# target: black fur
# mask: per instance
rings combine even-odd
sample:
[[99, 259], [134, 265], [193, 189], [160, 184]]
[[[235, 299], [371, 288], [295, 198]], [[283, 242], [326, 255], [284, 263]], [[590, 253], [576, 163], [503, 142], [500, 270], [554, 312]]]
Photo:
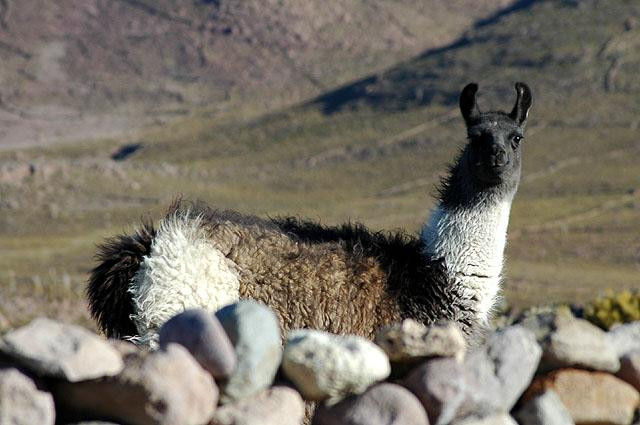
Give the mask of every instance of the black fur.
[[472, 125], [478, 118], [480, 114], [477, 104], [476, 99], [477, 92], [479, 87], [477, 83], [470, 83], [464, 87], [460, 95], [459, 102], [460, 109], [463, 117], [467, 126]]
[[509, 114], [500, 111], [480, 112], [476, 100], [478, 85], [474, 83], [468, 84], [462, 91], [460, 97], [460, 110], [467, 126], [467, 134], [469, 141], [462, 150], [438, 189], [440, 202], [448, 209], [472, 208], [482, 203], [503, 199], [516, 192], [520, 180], [522, 151], [521, 140], [523, 139], [527, 116], [532, 104], [532, 97], [530, 89], [525, 83], [515, 83], [517, 97], [513, 110]]
[[128, 292], [131, 281], [139, 267], [143, 257], [149, 254], [152, 241], [155, 236], [155, 230], [151, 224], [143, 223], [142, 227], [133, 235], [120, 235], [110, 239], [98, 247], [96, 259], [100, 264], [91, 271], [87, 292], [91, 314], [97, 322], [100, 329], [110, 338], [120, 338], [137, 335], [137, 330], [130, 317], [134, 313], [131, 296]]

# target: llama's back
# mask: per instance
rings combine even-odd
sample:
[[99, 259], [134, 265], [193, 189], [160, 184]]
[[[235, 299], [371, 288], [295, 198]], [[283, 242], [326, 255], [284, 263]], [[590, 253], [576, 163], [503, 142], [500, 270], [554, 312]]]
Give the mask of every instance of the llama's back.
[[[206, 219], [205, 227], [213, 245], [229, 259], [230, 267], [237, 273], [239, 280], [239, 297], [258, 300], [270, 306], [276, 311], [283, 329], [308, 328], [321, 329], [336, 333], [349, 333], [370, 337], [377, 328], [400, 317], [400, 311], [387, 290], [387, 273], [373, 256], [357, 255], [337, 237], [311, 241], [296, 234], [288, 225], [296, 221], [291, 219], [266, 221], [233, 213], [213, 211]], [[327, 235], [332, 230], [324, 228]]]
[[[323, 236], [315, 240], [296, 234], [293, 228], [295, 222], [299, 234], [305, 226], [292, 220], [270, 221], [193, 205], [189, 208], [174, 208], [160, 223], [156, 230], [146, 227], [146, 234], [153, 235], [144, 252], [134, 252], [122, 243], [128, 241], [127, 237], [115, 238], [103, 247], [101, 254], [102, 264], [94, 270], [89, 287], [90, 304], [95, 317], [106, 319], [99, 322], [109, 336], [135, 336], [142, 343], [151, 343], [159, 326], [175, 314], [187, 308], [217, 309], [240, 298], [252, 298], [271, 306], [276, 312], [284, 330], [301, 327], [322, 329], [337, 333], [351, 333], [370, 337], [377, 328], [400, 317], [400, 308], [388, 293], [386, 272], [373, 256], [357, 254], [329, 229], [325, 229]], [[114, 279], [107, 279], [105, 264], [115, 253], [125, 257], [131, 266], [125, 270], [113, 270], [118, 287], [114, 289]], [[111, 282], [110, 293], [119, 293], [105, 304], [98, 298], [106, 292], [105, 282]], [[110, 311], [123, 310], [115, 330]], [[129, 311], [133, 326], [123, 326], [121, 317]]]

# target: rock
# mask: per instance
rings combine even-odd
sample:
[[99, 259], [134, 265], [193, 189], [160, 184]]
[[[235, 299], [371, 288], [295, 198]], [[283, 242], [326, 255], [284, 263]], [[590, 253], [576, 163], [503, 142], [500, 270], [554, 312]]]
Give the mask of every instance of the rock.
[[282, 358], [281, 340], [278, 321], [272, 310], [256, 301], [244, 300], [225, 307], [216, 312], [216, 316], [222, 325], [235, 349], [237, 360], [237, 365], [232, 375], [222, 385], [221, 403], [226, 403], [253, 395], [270, 386], [276, 374]]
[[556, 329], [545, 342], [541, 370], [546, 371], [557, 368], [575, 366], [600, 371], [616, 372], [620, 366], [617, 353], [612, 346], [605, 332], [585, 320], [579, 319], [562, 319], [556, 321]]
[[543, 351], [538, 344], [534, 334], [529, 330], [521, 326], [516, 325], [498, 331], [491, 335], [487, 343], [486, 350], [493, 363], [493, 369], [499, 382], [498, 398], [500, 402], [500, 408], [507, 412], [511, 410], [531, 381], [537, 369]]
[[326, 332], [315, 330], [298, 330], [290, 333], [285, 346], [282, 367], [284, 373], [296, 386], [307, 400], [322, 400], [329, 399], [333, 402], [352, 394], [359, 394], [365, 391], [371, 384], [384, 379], [390, 374], [390, 365], [386, 354], [377, 346], [364, 338], [348, 335], [334, 335]]
[[470, 417], [465, 419], [461, 421], [454, 422], [454, 425], [517, 425], [516, 421], [507, 413], [500, 413], [480, 418], [474, 417]]
[[0, 369], [0, 424], [25, 425], [39, 424], [46, 425], [50, 424], [53, 425], [55, 421], [55, 411], [53, 397], [49, 393], [38, 390], [34, 382], [15, 368]]
[[573, 318], [570, 308], [563, 306], [534, 306], [525, 312], [515, 320], [515, 323], [533, 332], [538, 342], [541, 343], [556, 329], [556, 320], [569, 319]]
[[608, 340], [620, 358], [626, 354], [633, 351], [640, 350], [640, 321], [637, 321], [629, 323], [618, 325], [607, 333]]
[[461, 421], [453, 423], [456, 425], [519, 425], [512, 416], [507, 413], [498, 413], [480, 418], [476, 417], [468, 417]]
[[514, 415], [520, 425], [573, 425], [574, 423], [571, 416], [555, 391], [549, 389], [527, 401]]
[[331, 406], [323, 405], [318, 408], [315, 414], [313, 422], [314, 425], [338, 425], [342, 424], [359, 425], [428, 425], [429, 423], [426, 413], [419, 400], [408, 390], [398, 385], [389, 383], [382, 383], [369, 388], [366, 392], [358, 396], [353, 396]]
[[622, 357], [621, 361], [621, 365], [620, 369], [616, 375], [619, 378], [633, 386], [637, 391], [640, 391], [640, 349], [635, 351], [630, 352]]
[[120, 425], [114, 422], [108, 422], [99, 420], [97, 421], [88, 421], [76, 422], [72, 424], [68, 424], [71, 425]]
[[414, 363], [429, 357], [455, 357], [460, 360], [464, 357], [466, 342], [458, 326], [452, 322], [445, 322], [427, 327], [423, 324], [412, 319], [406, 319], [401, 322], [383, 329], [376, 335], [375, 343], [384, 350], [392, 362], [405, 362]]
[[229, 378], [236, 366], [236, 356], [233, 347], [222, 326], [216, 317], [203, 310], [188, 310], [173, 317], [162, 326], [159, 332], [159, 344], [162, 349], [170, 343], [178, 343], [186, 348], [205, 370], [209, 371], [216, 379]]
[[512, 326], [503, 330], [495, 332], [488, 340], [486, 345], [467, 355], [463, 365], [453, 359], [433, 359], [413, 371], [403, 384], [417, 395], [427, 412], [432, 423], [443, 424], [468, 415], [488, 416], [498, 412], [509, 412], [529, 384], [537, 368], [541, 354], [541, 350], [532, 332], [520, 326]]
[[122, 356], [104, 340], [87, 330], [78, 326], [60, 323], [46, 318], [37, 318], [27, 325], [17, 329], [4, 336], [4, 343], [0, 347], [1, 351], [35, 373], [45, 376], [63, 378], [72, 382], [119, 374], [123, 367]]
[[305, 408], [302, 398], [295, 390], [282, 386], [274, 386], [254, 396], [222, 406], [216, 411], [210, 424], [215, 425], [297, 425], [301, 424], [304, 416]]
[[577, 369], [559, 369], [547, 375], [535, 379], [524, 397], [526, 400], [549, 389], [555, 391], [576, 424], [629, 424], [633, 417], [634, 411], [640, 400], [640, 395], [631, 385], [607, 373], [589, 371]]
[[61, 382], [52, 382], [52, 389], [61, 417], [61, 422], [103, 419], [137, 425], [158, 424], [202, 424], [208, 422], [213, 413], [217, 402], [218, 391], [211, 375], [201, 367], [185, 348], [177, 344], [169, 344], [165, 349], [148, 354], [142, 351], [125, 356], [125, 368], [118, 376], [74, 383]]
[[123, 358], [128, 355], [133, 354], [138, 354], [140, 348], [133, 343], [128, 341], [115, 339], [108, 339], [107, 341]]
[[502, 410], [506, 410], [503, 406], [511, 401], [511, 397], [507, 400], [502, 400], [502, 385], [496, 374], [500, 365], [495, 363], [493, 359], [489, 356], [486, 345], [483, 350], [477, 351], [469, 354], [464, 364], [465, 372], [465, 397], [464, 402], [456, 415], [461, 418], [473, 414], [482, 417], [487, 416]]
[[417, 368], [401, 383], [415, 394], [427, 412], [430, 423], [435, 424], [443, 424], [450, 423], [455, 417], [467, 398], [467, 376], [462, 363], [453, 358], [433, 358]]

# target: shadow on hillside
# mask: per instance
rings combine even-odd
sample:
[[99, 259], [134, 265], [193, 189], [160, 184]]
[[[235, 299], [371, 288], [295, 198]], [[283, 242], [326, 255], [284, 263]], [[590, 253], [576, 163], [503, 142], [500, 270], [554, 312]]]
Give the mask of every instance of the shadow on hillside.
[[[450, 44], [437, 48], [429, 49], [414, 58], [391, 69], [382, 74], [372, 75], [320, 96], [308, 103], [308, 105], [319, 107], [325, 114], [329, 115], [347, 108], [355, 108], [360, 104], [366, 104], [377, 109], [391, 109], [398, 110], [405, 109], [411, 106], [425, 106], [435, 102], [450, 106], [457, 102], [459, 88], [457, 82], [453, 82], [446, 87], [442, 87], [442, 80], [438, 74], [422, 67], [416, 66], [421, 61], [445, 54], [467, 46], [474, 41], [469, 34], [465, 34]], [[490, 16], [475, 23], [472, 28], [476, 29], [495, 24], [504, 17], [528, 8], [534, 4], [535, 0], [520, 0]], [[403, 83], [404, 91], [389, 90], [386, 88], [398, 87], [398, 83]], [[432, 83], [438, 83], [438, 89]]]

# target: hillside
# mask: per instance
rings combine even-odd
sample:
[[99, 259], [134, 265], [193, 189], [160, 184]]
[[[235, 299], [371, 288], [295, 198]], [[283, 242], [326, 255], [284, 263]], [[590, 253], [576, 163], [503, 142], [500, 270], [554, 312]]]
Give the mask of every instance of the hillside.
[[[514, 99], [513, 82], [528, 81], [535, 94], [525, 149], [524, 178], [514, 206], [510, 228], [505, 295], [510, 304], [520, 307], [542, 302], [567, 301], [584, 302], [607, 288], [640, 287], [640, 145], [638, 138], [640, 83], [636, 75], [640, 60], [640, 5], [630, 1], [558, 1], [519, 2], [488, 19], [476, 21], [460, 38], [360, 79], [293, 106], [283, 106], [262, 114], [220, 113], [214, 105], [173, 123], [145, 130], [133, 138], [56, 145], [1, 153], [0, 206], [0, 280], [8, 283], [1, 289], [4, 300], [10, 293], [16, 301], [0, 308], [5, 317], [19, 317], [32, 300], [57, 299], [55, 314], [76, 309], [94, 246], [102, 238], [128, 228], [142, 215], [158, 217], [177, 194], [260, 215], [297, 214], [332, 223], [350, 219], [364, 222], [373, 228], [401, 228], [414, 233], [426, 217], [438, 179], [464, 140], [464, 129], [455, 104], [458, 91], [470, 79], [481, 82], [480, 107], [510, 109]], [[137, 144], [123, 161], [110, 159], [119, 146], [133, 141]]]
[[304, 99], [412, 56], [423, 50], [450, 42], [477, 19], [489, 16], [508, 3], [504, 0], [459, 0], [454, 2], [405, 0], [380, 3], [333, 0], [319, 3], [310, 0], [266, 1], [204, 1], [174, 2], [166, 0], [71, 0], [63, 2], [44, 2], [40, 0], [22, 0], [18, 2], [0, 1], [0, 118], [3, 124], [0, 134], [0, 148], [93, 138], [129, 135], [131, 131], [172, 120], [205, 105], [211, 105], [219, 113], [254, 112]]

